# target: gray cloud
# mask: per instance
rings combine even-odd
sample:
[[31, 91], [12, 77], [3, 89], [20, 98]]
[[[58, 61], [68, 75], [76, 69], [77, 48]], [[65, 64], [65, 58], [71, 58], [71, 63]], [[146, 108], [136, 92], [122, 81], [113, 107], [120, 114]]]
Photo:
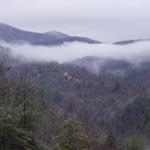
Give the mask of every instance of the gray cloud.
[[103, 18], [106, 17], [110, 18], [111, 17], [122, 16], [120, 17], [139, 16], [149, 16], [150, 11], [149, 8], [149, 4], [150, 4], [149, 0], [125, 0], [127, 1], [121, 0], [70, 0], [20, 0], [1, 0], [1, 5], [0, 7], [2, 12], [6, 12], [2, 15], [5, 16], [10, 15], [12, 18], [14, 15], [19, 16], [38, 16], [36, 15], [43, 16], [48, 16], [75, 17], [99, 18], [99, 17]]

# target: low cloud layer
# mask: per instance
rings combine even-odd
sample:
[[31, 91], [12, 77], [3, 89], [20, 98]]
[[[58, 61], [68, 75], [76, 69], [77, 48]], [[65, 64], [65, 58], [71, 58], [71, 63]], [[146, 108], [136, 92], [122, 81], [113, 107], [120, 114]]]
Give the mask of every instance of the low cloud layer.
[[135, 62], [140, 62], [144, 60], [148, 60], [150, 57], [150, 42], [138, 42], [133, 44], [125, 45], [102, 44], [91, 44], [93, 45], [80, 43], [74, 42], [76, 43], [67, 43], [61, 46], [50, 47], [38, 46], [32, 46], [27, 44], [21, 45], [11, 45], [1, 44], [1, 45], [9, 47], [12, 51], [13, 57], [18, 58], [23, 58], [27, 61], [46, 61], [48, 62], [53, 61], [57, 61], [61, 63], [66, 62], [67, 62], [80, 58], [88, 56], [93, 56], [106, 58], [117, 59], [124, 59], [134, 63]]

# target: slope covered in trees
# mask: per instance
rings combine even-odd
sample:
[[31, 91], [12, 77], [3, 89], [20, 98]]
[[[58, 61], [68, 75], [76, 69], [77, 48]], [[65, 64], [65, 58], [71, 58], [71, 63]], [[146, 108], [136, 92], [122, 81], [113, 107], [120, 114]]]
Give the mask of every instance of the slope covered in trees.
[[86, 149], [101, 150], [118, 149], [133, 150], [144, 149], [149, 146], [150, 134], [150, 97], [149, 93], [150, 85], [149, 83], [150, 79], [149, 73], [150, 71], [150, 67], [149, 63], [144, 63], [137, 67], [128, 69], [124, 78], [118, 78], [101, 74], [97, 75], [89, 72], [84, 68], [77, 67], [70, 64], [59, 64], [55, 62], [47, 63], [21, 63], [16, 60], [12, 60], [8, 55], [4, 55], [6, 59], [1, 59], [0, 74], [0, 145], [2, 150], [9, 150], [10, 148], [16, 150], [31, 150], [54, 149], [75, 150]]

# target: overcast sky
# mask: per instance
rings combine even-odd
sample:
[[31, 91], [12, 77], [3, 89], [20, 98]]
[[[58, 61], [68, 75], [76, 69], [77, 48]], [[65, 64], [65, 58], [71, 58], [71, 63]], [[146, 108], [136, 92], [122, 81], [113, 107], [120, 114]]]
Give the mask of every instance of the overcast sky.
[[74, 35], [88, 36], [88, 37], [108, 42], [121, 40], [143, 38], [150, 38], [150, 0], [0, 0], [0, 22], [6, 23], [27, 30], [35, 31], [44, 32], [52, 30], [59, 30], [59, 31]]

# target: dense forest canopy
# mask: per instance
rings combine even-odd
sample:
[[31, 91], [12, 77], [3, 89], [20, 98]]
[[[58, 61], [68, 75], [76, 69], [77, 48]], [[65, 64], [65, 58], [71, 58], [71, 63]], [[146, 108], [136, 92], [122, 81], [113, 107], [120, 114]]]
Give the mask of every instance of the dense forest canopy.
[[113, 65], [107, 68], [108, 65], [105, 66], [102, 73], [96, 74], [90, 72], [84, 67], [79, 67], [73, 64], [60, 64], [56, 62], [43, 63], [37, 62], [24, 63], [9, 57], [7, 51], [1, 48], [0, 61], [1, 59], [0, 68], [0, 146], [1, 150], [42, 150], [46, 149], [73, 150], [123, 150], [143, 150], [149, 148], [150, 134], [150, 96], [149, 92], [150, 86], [150, 66], [149, 62], [142, 63], [141, 65], [135, 67], [128, 65], [123, 61], [121, 68], [125, 65], [125, 72], [124, 76], [117, 76], [108, 72], [114, 67]]

